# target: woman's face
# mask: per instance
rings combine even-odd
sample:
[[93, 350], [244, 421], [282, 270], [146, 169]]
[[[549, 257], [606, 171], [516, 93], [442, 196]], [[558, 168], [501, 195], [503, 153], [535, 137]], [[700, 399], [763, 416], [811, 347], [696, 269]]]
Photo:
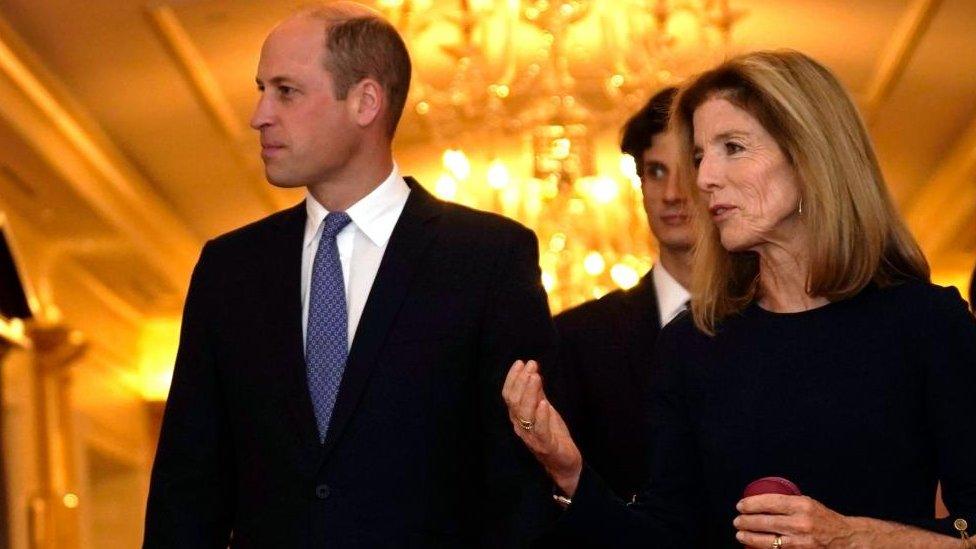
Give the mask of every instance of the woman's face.
[[796, 172], [775, 140], [753, 116], [724, 99], [712, 97], [695, 110], [693, 117], [695, 162], [697, 166], [697, 184], [707, 205], [711, 218], [719, 230], [722, 246], [729, 251], [760, 251], [765, 244], [790, 242], [799, 234], [798, 211], [800, 196]]

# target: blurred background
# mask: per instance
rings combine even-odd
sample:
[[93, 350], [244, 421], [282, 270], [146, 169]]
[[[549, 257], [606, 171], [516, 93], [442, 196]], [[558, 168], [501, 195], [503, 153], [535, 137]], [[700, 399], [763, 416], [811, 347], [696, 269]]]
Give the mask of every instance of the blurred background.
[[[292, 0], [177, 0], [151, 3], [125, 0], [0, 0], [0, 494], [0, 549], [139, 546], [148, 476], [178, 339], [179, 319], [191, 269], [205, 240], [302, 200], [302, 192], [273, 189], [263, 178], [257, 136], [246, 125], [257, 96], [253, 79], [261, 42], [269, 28], [298, 5]], [[617, 150], [618, 127], [654, 92], [739, 51], [786, 47], [806, 52], [831, 68], [850, 90], [873, 135], [890, 190], [932, 265], [936, 283], [957, 286], [964, 296], [976, 258], [976, 1], [952, 0], [379, 0], [367, 3], [385, 12], [405, 35], [414, 60], [414, 83], [394, 149], [400, 167], [440, 197], [515, 217], [538, 232], [544, 283], [555, 311], [637, 282], [656, 258], [642, 211], [634, 165]]]

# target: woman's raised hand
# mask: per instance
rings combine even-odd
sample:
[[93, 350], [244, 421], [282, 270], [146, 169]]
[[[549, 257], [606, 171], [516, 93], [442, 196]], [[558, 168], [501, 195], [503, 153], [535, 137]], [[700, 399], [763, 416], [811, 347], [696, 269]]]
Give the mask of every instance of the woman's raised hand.
[[502, 392], [515, 433], [526, 445], [535, 456], [561, 491], [571, 498], [575, 493], [582, 469], [582, 457], [570, 434], [567, 426], [560, 415], [547, 399], [542, 386], [542, 379], [535, 361], [516, 361], [507, 375]]

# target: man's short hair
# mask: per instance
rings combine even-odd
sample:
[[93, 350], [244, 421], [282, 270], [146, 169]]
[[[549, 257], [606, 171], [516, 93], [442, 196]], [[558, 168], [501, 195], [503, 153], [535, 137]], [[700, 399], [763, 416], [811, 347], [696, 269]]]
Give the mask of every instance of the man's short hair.
[[667, 130], [671, 106], [677, 91], [675, 87], [668, 87], [659, 91], [636, 113], [627, 121], [622, 130], [620, 147], [622, 152], [633, 157], [639, 166], [642, 160], [643, 152], [650, 147], [653, 136]]
[[334, 83], [334, 95], [340, 99], [345, 99], [353, 86], [366, 78], [371, 78], [380, 83], [387, 97], [388, 107], [388, 135], [393, 136], [405, 106], [411, 78], [411, 61], [406, 45], [395, 27], [378, 13], [369, 8], [350, 2], [337, 2], [305, 9], [299, 14], [322, 21], [326, 24], [325, 49], [323, 60], [324, 67], [332, 76]]

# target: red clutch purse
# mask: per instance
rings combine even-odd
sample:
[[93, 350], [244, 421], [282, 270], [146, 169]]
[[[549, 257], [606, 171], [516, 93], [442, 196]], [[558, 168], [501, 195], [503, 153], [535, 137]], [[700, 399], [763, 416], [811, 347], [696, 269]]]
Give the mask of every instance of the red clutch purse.
[[745, 488], [743, 494], [743, 498], [763, 494], [803, 495], [798, 487], [792, 482], [787, 479], [780, 477], [763, 477], [748, 484]]

